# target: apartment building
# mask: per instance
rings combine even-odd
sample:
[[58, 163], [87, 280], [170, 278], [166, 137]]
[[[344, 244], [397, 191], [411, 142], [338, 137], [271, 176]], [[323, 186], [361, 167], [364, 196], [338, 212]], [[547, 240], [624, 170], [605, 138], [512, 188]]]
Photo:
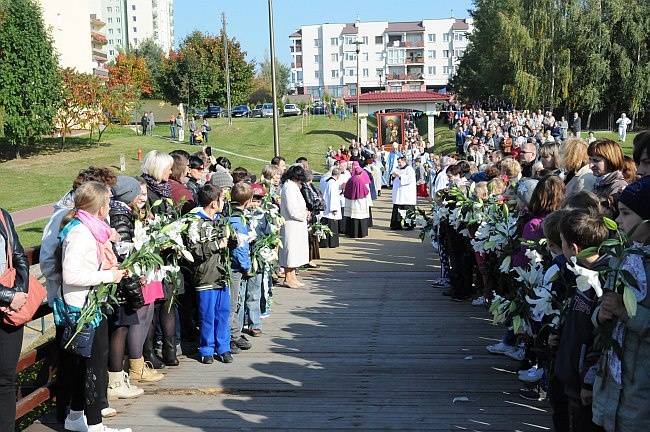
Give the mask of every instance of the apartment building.
[[472, 29], [471, 19], [448, 18], [406, 22], [360, 22], [341, 24], [320, 24], [303, 26], [297, 31], [289, 36], [292, 59], [290, 89], [297, 94], [310, 94], [318, 99], [326, 92], [333, 97], [345, 97], [357, 95], [357, 73], [361, 93], [380, 91], [398, 92], [419, 91], [436, 91], [445, 88], [467, 46], [467, 35]]
[[152, 38], [162, 49], [166, 53], [173, 48], [174, 43], [173, 0], [99, 0], [99, 14], [106, 23], [107, 48], [108, 62], [112, 61], [117, 55], [120, 49], [124, 50], [128, 47], [132, 49], [137, 47], [142, 40]]

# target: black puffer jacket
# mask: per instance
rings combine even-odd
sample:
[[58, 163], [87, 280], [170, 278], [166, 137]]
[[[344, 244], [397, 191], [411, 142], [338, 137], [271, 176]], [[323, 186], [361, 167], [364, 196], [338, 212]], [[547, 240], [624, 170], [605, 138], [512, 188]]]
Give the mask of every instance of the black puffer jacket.
[[[6, 245], [8, 237], [11, 244], [10, 252], [12, 253], [13, 266], [16, 270], [16, 279], [13, 287], [7, 287], [0, 284], [0, 305], [5, 306], [10, 304], [13, 300], [15, 292], [28, 292], [28, 284], [29, 268], [28, 261], [23, 248], [19, 241], [13, 222], [8, 212], [1, 208], [7, 226], [7, 230], [0, 222], [0, 234], [4, 239]], [[6, 248], [5, 250], [0, 253], [6, 253]]]
[[[120, 236], [122, 242], [131, 242], [133, 237], [134, 229], [134, 214], [128, 209], [119, 205], [115, 206], [112, 205], [109, 212], [110, 226], [116, 230]], [[122, 261], [127, 257], [123, 254], [119, 254], [117, 250], [114, 249], [119, 261]]]

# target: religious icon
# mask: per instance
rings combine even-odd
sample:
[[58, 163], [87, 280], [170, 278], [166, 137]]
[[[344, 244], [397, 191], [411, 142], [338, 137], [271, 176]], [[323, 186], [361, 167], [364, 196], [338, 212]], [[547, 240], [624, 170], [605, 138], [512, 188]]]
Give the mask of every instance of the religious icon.
[[393, 146], [393, 144], [403, 145], [404, 141], [404, 113], [386, 113], [384, 114], [377, 114], [378, 124], [378, 132], [377, 134], [380, 146]]

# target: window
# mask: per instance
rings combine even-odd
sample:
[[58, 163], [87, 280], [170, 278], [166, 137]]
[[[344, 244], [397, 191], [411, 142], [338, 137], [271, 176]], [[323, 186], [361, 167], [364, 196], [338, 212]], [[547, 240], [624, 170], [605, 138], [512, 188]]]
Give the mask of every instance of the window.
[[132, 5], [132, 10], [134, 10], [135, 12], [136, 8], [136, 5], [134, 5], [136, 4]]
[[389, 50], [388, 53], [388, 58], [387, 62], [389, 65], [392, 64], [404, 64], [405, 62], [406, 51], [404, 50]]
[[429, 66], [428, 69], [428, 74], [431, 75], [436, 75], [436, 67], [434, 66]]
[[382, 61], [383, 59], [383, 52], [375, 52], [375, 61]]
[[119, 6], [115, 6], [115, 12], [118, 13], [120, 12], [120, 8]]
[[375, 75], [376, 77], [380, 77], [384, 75], [383, 73], [383, 69], [376, 69]]
[[320, 47], [320, 39], [314, 39], [314, 46], [316, 47]]
[[346, 75], [351, 77], [355, 76], [355, 69], [351, 68], [350, 68], [346, 70], [348, 71], [347, 72]]
[[390, 92], [402, 92], [402, 86], [400, 85], [392, 85], [390, 88]]
[[122, 39], [117, 39], [117, 44], [120, 45], [122, 44]]
[[430, 59], [435, 59], [436, 57], [436, 51], [434, 50], [429, 50], [427, 53], [427, 57]]
[[114, 56], [115, 53], [114, 50], [109, 50], [109, 54], [110, 56]]
[[362, 54], [362, 61], [366, 61], [366, 63], [369, 59], [369, 55], [367, 52]]
[[136, 22], [137, 21], [136, 16], [133, 16], [132, 19], [133, 22]]
[[429, 34], [427, 35], [428, 39], [428, 42], [436, 42], [436, 35], [434, 34]]
[[449, 55], [450, 51], [448, 50], [443, 50], [443, 58], [449, 58]]
[[138, 43], [138, 39], [136, 38], [134, 38], [134, 44], [137, 44]]
[[444, 33], [443, 36], [443, 42], [449, 42], [450, 38], [450, 35], [448, 33]]
[[454, 68], [452, 67], [447, 66], [443, 66], [443, 74], [445, 75], [449, 75], [454, 73]]
[[409, 91], [413, 92], [422, 90], [420, 85], [410, 85], [409, 87]]
[[363, 36], [362, 39], [363, 44], [367, 45], [368, 43], [368, 38], [367, 36]]
[[133, 33], [137, 33], [137, 27], [133, 27]]
[[117, 28], [116, 30], [117, 34], [121, 34], [121, 28]]
[[343, 96], [343, 86], [339, 86], [341, 85], [337, 86], [328, 86], [328, 91], [330, 95], [330, 96], [339, 98]]
[[457, 57], [462, 57], [464, 53], [464, 50], [454, 50], [454, 56]]
[[117, 17], [116, 19], [116, 23], [121, 23], [121, 17]]
[[383, 44], [383, 36], [375, 36], [375, 44]]
[[351, 52], [349, 53], [345, 53], [344, 58], [345, 61], [355, 61], [357, 57], [356, 54], [357, 53]]
[[314, 62], [316, 63], [320, 63], [321, 61], [321, 56], [319, 55], [315, 55], [314, 58]]
[[454, 41], [464, 41], [465, 39], [465, 33], [454, 33]]
[[297, 80], [298, 82], [302, 82], [303, 80], [303, 72], [301, 71], [297, 71]]
[[339, 56], [338, 53], [332, 53], [331, 56], [331, 61], [336, 62], [340, 61], [339, 60]]
[[365, 68], [362, 71], [362, 76], [367, 78], [368, 76], [369, 78], [369, 69]]
[[111, 13], [113, 12], [113, 8], [111, 7], [107, 7], [107, 13]]
[[344, 36], [344, 43], [345, 45], [349, 45], [353, 44], [357, 41], [357, 37], [355, 36]]
[[348, 90], [349, 96], [356, 96], [357, 92], [357, 89], [356, 84], [348, 84]]
[[338, 37], [334, 37], [330, 39], [331, 46], [338, 46], [339, 42], [339, 38]]
[[113, 22], [111, 17], [110, 16], [107, 20], [108, 25], [109, 24], [113, 24], [111, 23]]
[[113, 39], [109, 39], [108, 42], [109, 45], [113, 45], [114, 44], [114, 40]]
[[113, 34], [113, 29], [111, 28], [108, 29], [108, 34], [111, 35]]
[[331, 70], [331, 78], [339, 78], [339, 70]]
[[316, 79], [320, 79], [321, 77], [321, 71], [316, 71], [314, 72], [314, 76]]

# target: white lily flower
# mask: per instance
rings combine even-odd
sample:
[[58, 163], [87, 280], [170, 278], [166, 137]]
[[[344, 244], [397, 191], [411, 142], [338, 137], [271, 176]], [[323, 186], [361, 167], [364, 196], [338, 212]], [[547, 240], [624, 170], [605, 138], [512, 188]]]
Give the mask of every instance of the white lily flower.
[[577, 275], [577, 288], [582, 292], [588, 291], [592, 287], [595, 291], [597, 296], [600, 297], [604, 294], [601, 286], [598, 272], [588, 269], [577, 264], [576, 257], [571, 257], [571, 262], [567, 264], [567, 268], [575, 274]]
[[510, 270], [511, 258], [510, 256], [506, 256], [503, 261], [500, 267], [499, 268], [500, 272], [504, 273], [508, 273]]
[[543, 259], [541, 255], [536, 251], [532, 249], [527, 249], [525, 253], [525, 256], [530, 259], [531, 264], [537, 265], [537, 264], [541, 263]]

